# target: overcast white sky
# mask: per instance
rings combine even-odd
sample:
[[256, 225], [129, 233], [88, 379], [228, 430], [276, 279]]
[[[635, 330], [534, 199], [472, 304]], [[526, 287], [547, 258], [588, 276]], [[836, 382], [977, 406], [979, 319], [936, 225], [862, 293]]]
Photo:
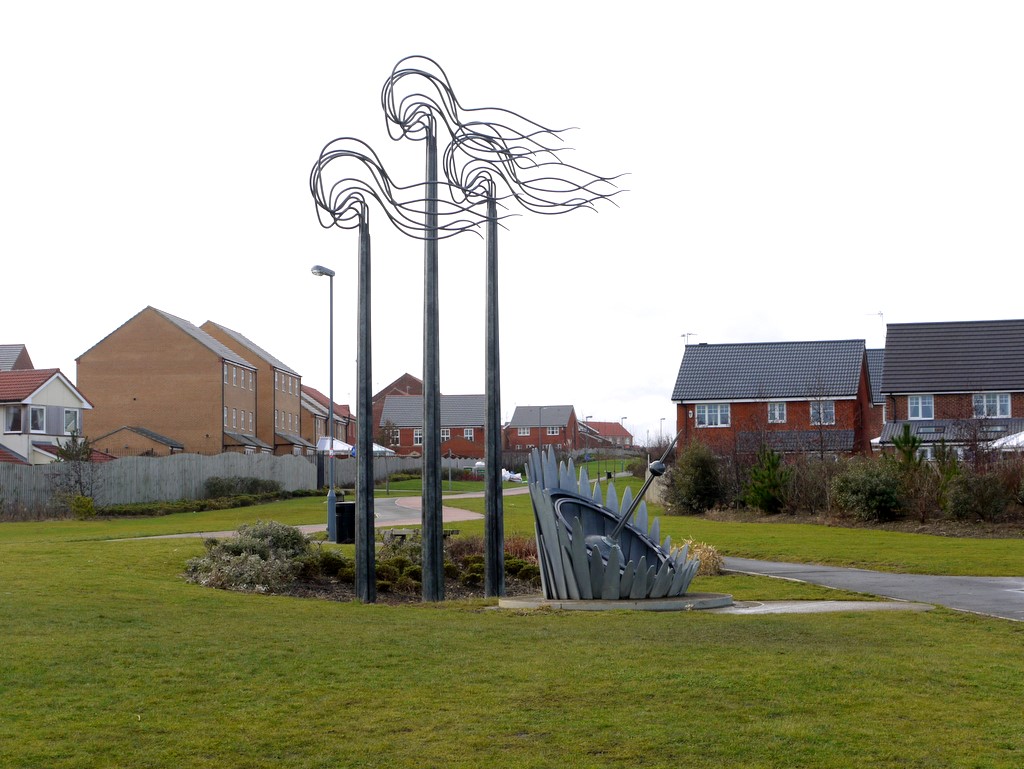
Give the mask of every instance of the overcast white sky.
[[[326, 393], [328, 285], [309, 271], [316, 262], [335, 268], [335, 396], [355, 406], [355, 233], [320, 228], [308, 190], [308, 172], [326, 141], [352, 135], [372, 144], [393, 176], [408, 184], [422, 177], [422, 145], [389, 140], [380, 106], [380, 88], [399, 58], [418, 53], [439, 61], [464, 105], [508, 107], [551, 127], [574, 126], [572, 162], [599, 173], [628, 172], [616, 207], [555, 217], [523, 216], [510, 221], [499, 245], [503, 419], [518, 405], [573, 404], [581, 417], [625, 423], [640, 441], [674, 425], [671, 393], [688, 331], [694, 343], [864, 338], [870, 347], [883, 347], [885, 323], [1020, 317], [1024, 196], [1024, 4], [1017, 2], [908, 2], [501, 3], [189, 2], [65, 2], [5, 4], [1, 37], [0, 246], [5, 266], [0, 343], [25, 343], [36, 367], [58, 367], [75, 380], [75, 358], [149, 304], [200, 325], [210, 319], [247, 335]], [[373, 218], [373, 389], [407, 372], [422, 377], [422, 245], [396, 234], [379, 214]], [[441, 389], [446, 395], [484, 392], [483, 243], [466, 236], [441, 243]]]

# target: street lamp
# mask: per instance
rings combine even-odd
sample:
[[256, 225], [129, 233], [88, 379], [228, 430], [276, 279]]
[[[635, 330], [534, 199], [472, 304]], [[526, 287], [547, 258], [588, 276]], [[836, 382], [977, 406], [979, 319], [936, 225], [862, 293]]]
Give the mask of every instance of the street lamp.
[[334, 468], [335, 432], [334, 426], [335, 416], [333, 397], [333, 279], [335, 275], [335, 271], [320, 265], [314, 265], [311, 269], [312, 274], [320, 277], [325, 276], [329, 278], [329, 427], [328, 431], [329, 443], [328, 457], [329, 465], [329, 490], [327, 498], [327, 521], [328, 541], [337, 543], [338, 537], [335, 508], [336, 504]]

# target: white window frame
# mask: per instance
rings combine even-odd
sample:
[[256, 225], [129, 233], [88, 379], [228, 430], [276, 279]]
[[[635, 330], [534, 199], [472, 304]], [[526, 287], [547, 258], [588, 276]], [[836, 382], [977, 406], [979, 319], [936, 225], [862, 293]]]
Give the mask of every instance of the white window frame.
[[532, 427], [523, 427], [521, 426], [517, 428], [517, 436], [530, 436], [532, 431]]
[[695, 425], [699, 428], [710, 428], [731, 427], [731, 414], [730, 403], [714, 403], [696, 404], [694, 413], [695, 415]]
[[1011, 398], [1009, 393], [996, 393], [975, 393], [972, 397], [973, 414], [975, 418], [1011, 418]]
[[768, 422], [771, 424], [785, 424], [787, 421], [787, 413], [786, 402], [769, 402], [767, 406], [768, 416]]
[[231, 411], [232, 417], [231, 421], [231, 425], [233, 429], [237, 429], [237, 409], [232, 407]]
[[[22, 433], [24, 421], [23, 409], [20, 404], [7, 405], [5, 412], [5, 432], [10, 433]], [[16, 425], [12, 423], [16, 421]]]
[[561, 426], [548, 426], [546, 429], [547, 436], [552, 437], [556, 437], [560, 435]]
[[226, 429], [228, 426], [228, 407], [224, 406], [223, 409], [223, 425]]
[[934, 396], [930, 394], [925, 394], [921, 395], [908, 395], [908, 420], [929, 420], [934, 419]]
[[396, 428], [391, 430], [391, 445], [400, 445], [401, 437], [401, 433], [400, 429]]
[[440, 437], [442, 442], [450, 441], [451, 437], [451, 428], [447, 427], [443, 427], [440, 431]]
[[422, 445], [423, 441], [423, 429], [418, 427], [413, 429], [413, 445]]
[[226, 386], [228, 383], [229, 376], [228, 373], [228, 364], [224, 362], [223, 367], [223, 382]]
[[[64, 434], [66, 435], [81, 434], [81, 424], [80, 411], [77, 409], [64, 408]], [[68, 421], [69, 414], [74, 420], [74, 424], [69, 430]]]
[[[29, 406], [29, 432], [37, 434], [46, 434], [46, 408], [43, 406]], [[41, 414], [41, 420], [39, 428], [35, 426], [35, 418], [37, 414]]]
[[232, 372], [232, 386], [237, 386], [237, 379], [238, 369], [236, 366], [232, 366], [231, 370]]
[[810, 424], [814, 426], [822, 426], [835, 425], [835, 400], [816, 400], [809, 403], [809, 416]]
[[464, 428], [463, 436], [467, 441], [471, 442], [475, 442], [475, 429], [471, 427], [466, 427], [468, 428]]

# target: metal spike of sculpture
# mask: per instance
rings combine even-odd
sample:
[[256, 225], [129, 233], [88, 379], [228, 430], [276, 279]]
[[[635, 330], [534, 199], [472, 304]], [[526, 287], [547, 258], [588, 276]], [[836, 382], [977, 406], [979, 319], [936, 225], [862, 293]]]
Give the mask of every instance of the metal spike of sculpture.
[[[410, 56], [398, 62], [382, 91], [382, 103], [391, 137], [425, 141], [428, 190], [437, 190], [437, 129], [443, 124], [451, 140], [444, 154], [444, 169], [449, 185], [464, 192], [457, 202], [480, 203], [485, 207], [487, 256], [486, 366], [485, 541], [485, 591], [488, 596], [504, 595], [503, 532], [501, 487], [500, 368], [498, 342], [497, 208], [499, 201], [512, 200], [531, 212], [553, 214], [592, 206], [594, 201], [616, 195], [611, 177], [599, 177], [562, 162], [557, 154], [564, 149], [545, 142], [559, 138], [560, 130], [550, 129], [509, 110], [497, 108], [464, 108], [458, 101], [443, 69], [428, 57]], [[443, 598], [440, 492], [439, 407], [440, 400], [437, 346], [437, 243], [427, 236], [424, 253], [424, 352], [423, 593], [426, 601]], [[436, 227], [436, 214], [428, 209], [424, 227]], [[412, 90], [398, 97], [398, 85], [412, 85]], [[600, 185], [610, 185], [613, 191], [601, 192]]]
[[[359, 230], [357, 305], [357, 413], [360, 417], [357, 423], [356, 459], [357, 465], [356, 494], [356, 596], [366, 603], [376, 599], [373, 447], [371, 389], [372, 364], [370, 299], [371, 255], [368, 202], [373, 201], [399, 230], [412, 237], [426, 237], [419, 219], [425, 206], [422, 185], [400, 186], [393, 183], [376, 154], [363, 141], [346, 137], [327, 143], [310, 174], [310, 187], [321, 226]], [[433, 233], [433, 237], [448, 237], [479, 226], [479, 218], [470, 208], [449, 202], [445, 206], [446, 228]]]
[[[582, 467], [577, 479], [573, 462], [557, 464], [552, 448], [544, 456], [535, 448], [529, 459], [529, 484], [534, 511], [544, 596], [548, 599], [577, 600], [635, 600], [679, 597], [686, 593], [699, 567], [699, 560], [689, 556], [687, 546], [673, 550], [669, 536], [660, 541], [660, 528], [657, 518], [649, 525], [646, 504], [641, 498], [653, 474], [634, 502], [629, 487], [619, 504], [613, 481], [609, 483], [606, 497], [602, 502], [600, 486], [595, 484], [592, 494], [586, 468]], [[652, 463], [654, 473], [665, 470], [662, 462]]]

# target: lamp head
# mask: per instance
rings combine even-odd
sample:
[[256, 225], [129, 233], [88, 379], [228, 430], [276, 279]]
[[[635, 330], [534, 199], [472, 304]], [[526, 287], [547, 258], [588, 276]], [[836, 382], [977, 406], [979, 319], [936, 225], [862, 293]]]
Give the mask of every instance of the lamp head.
[[335, 276], [335, 272], [328, 268], [321, 265], [314, 265], [311, 269], [312, 274], [316, 276], [326, 276], [332, 278]]

